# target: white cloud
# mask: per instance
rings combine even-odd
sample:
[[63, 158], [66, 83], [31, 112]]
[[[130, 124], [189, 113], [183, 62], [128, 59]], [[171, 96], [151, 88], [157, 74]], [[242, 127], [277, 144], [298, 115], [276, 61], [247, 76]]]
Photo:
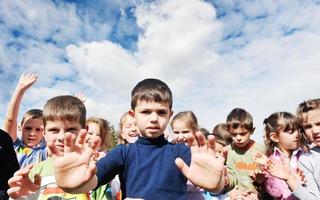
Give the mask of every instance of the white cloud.
[[[0, 80], [4, 80], [24, 70], [38, 71], [40, 77], [38, 83], [25, 99], [26, 105], [41, 105], [47, 97], [62, 93], [72, 93], [81, 90], [88, 96], [87, 105], [89, 116], [96, 115], [105, 117], [117, 126], [118, 120], [122, 113], [129, 109], [130, 101], [130, 91], [137, 82], [146, 77], [155, 77], [164, 80], [174, 91], [174, 111], [193, 110], [197, 115], [201, 125], [211, 130], [215, 124], [225, 121], [227, 115], [234, 107], [243, 107], [253, 115], [257, 129], [254, 138], [261, 140], [263, 119], [273, 112], [284, 111], [294, 112], [298, 103], [305, 99], [317, 97], [318, 86], [317, 82], [320, 69], [320, 51], [319, 20], [309, 20], [320, 18], [319, 6], [313, 2], [293, 1], [288, 2], [263, 0], [259, 1], [216, 1], [217, 8], [203, 1], [164, 0], [151, 3], [140, 3], [135, 10], [136, 23], [140, 30], [135, 49], [125, 49], [121, 45], [112, 42], [105, 37], [112, 30], [107, 23], [91, 22], [91, 18], [77, 15], [77, 7], [72, 4], [54, 4], [49, 1], [37, 1], [18, 3], [14, 1], [4, 1], [0, 3], [0, 15], [9, 28], [0, 27], [0, 49], [0, 65], [5, 73]], [[137, 30], [125, 22], [118, 26], [117, 34], [131, 33]], [[24, 26], [23, 32], [29, 37], [12, 38], [10, 29]], [[23, 45], [23, 49], [5, 47], [7, 41]], [[59, 42], [59, 44], [43, 42], [49, 37]], [[216, 20], [216, 10], [225, 14]], [[69, 63], [62, 61], [66, 56]], [[37, 99], [37, 92], [42, 97]]]

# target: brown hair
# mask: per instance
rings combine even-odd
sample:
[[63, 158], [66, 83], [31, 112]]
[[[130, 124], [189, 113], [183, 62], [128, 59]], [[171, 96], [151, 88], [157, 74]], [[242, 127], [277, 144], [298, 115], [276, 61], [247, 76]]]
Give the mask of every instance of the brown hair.
[[161, 103], [168, 103], [171, 111], [172, 107], [172, 94], [170, 89], [167, 85], [167, 84], [161, 81], [161, 80], [149, 78], [150, 79], [145, 79], [138, 83], [134, 88], [131, 93], [131, 108], [134, 110], [136, 106], [138, 101], [154, 102]]
[[112, 138], [110, 125], [108, 121], [102, 118], [94, 117], [90, 117], [86, 122], [87, 126], [90, 123], [96, 123], [99, 127], [100, 136], [101, 140], [101, 149], [104, 150], [110, 150], [112, 145]]
[[86, 123], [86, 109], [82, 101], [80, 100], [76, 97], [69, 95], [63, 95], [61, 96], [57, 96], [52, 98], [47, 101], [44, 107], [43, 112], [44, 125], [46, 125], [47, 120], [48, 121], [57, 121], [55, 120], [64, 121], [73, 121], [78, 122], [81, 124], [82, 128], [84, 128]]
[[227, 125], [224, 123], [220, 123], [215, 126], [212, 133], [215, 137], [216, 142], [217, 142], [224, 146], [231, 144], [233, 141], [231, 136], [227, 129]]
[[241, 108], [235, 108], [228, 114], [227, 119], [227, 123], [226, 121], [227, 126], [227, 130], [230, 130], [230, 128], [236, 129], [240, 127], [252, 132], [254, 131], [253, 123], [253, 119], [251, 115], [245, 110]]
[[170, 124], [173, 129], [173, 126], [174, 122], [178, 120], [182, 120], [186, 122], [190, 127], [193, 131], [195, 131], [199, 130], [198, 122], [196, 117], [194, 113], [191, 111], [182, 111], [184, 112], [180, 112], [175, 115], [172, 120]]
[[23, 126], [23, 125], [27, 120], [32, 119], [43, 119], [43, 114], [42, 110], [38, 109], [30, 109], [32, 110], [28, 110], [24, 115], [21, 122], [21, 126]]
[[286, 112], [277, 112], [272, 114], [267, 118], [263, 121], [263, 122], [265, 126], [265, 134], [266, 138], [265, 143], [267, 151], [267, 155], [271, 155], [275, 147], [277, 147], [277, 143], [271, 140], [270, 136], [272, 132], [277, 134], [278, 135], [281, 130], [284, 131], [290, 131], [290, 130], [294, 131], [298, 131], [300, 138], [300, 147], [301, 147], [306, 151], [308, 147], [304, 141], [302, 141], [301, 134], [299, 130], [296, 117], [290, 113]]

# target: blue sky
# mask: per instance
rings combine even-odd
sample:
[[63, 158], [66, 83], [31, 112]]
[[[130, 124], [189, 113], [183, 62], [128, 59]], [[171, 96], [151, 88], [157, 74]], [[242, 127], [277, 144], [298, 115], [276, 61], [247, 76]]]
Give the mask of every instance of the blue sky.
[[317, 82], [320, 74], [320, 20], [320, 1], [300, 1], [296, 0], [286, 1], [265, 0], [255, 1], [215, 0], [208, 1], [190, 0], [179, 0], [147, 1], [139, 0], [125, 1], [105, 0], [89, 1], [71, 0], [67, 1], [33, 0], [26, 1], [14, 0], [0, 1], [0, 79], [1, 101], [0, 120], [3, 121], [10, 97], [22, 72], [36, 72], [39, 77], [37, 83], [25, 94], [20, 112], [19, 121], [22, 113], [31, 108], [42, 108], [47, 99], [59, 94], [73, 94], [81, 90], [87, 97], [86, 104], [89, 116], [99, 116], [107, 119], [117, 127], [120, 116], [130, 108], [130, 91], [138, 81], [148, 77], [161, 78], [171, 87], [174, 95], [174, 112], [192, 110], [198, 117], [200, 125], [210, 130], [218, 123], [224, 122], [228, 113], [235, 107], [242, 107], [249, 111], [253, 116], [256, 127], [255, 139], [262, 140], [262, 120], [273, 112], [282, 111], [295, 112], [296, 107], [301, 101], [311, 98], [318, 98], [320, 86]]

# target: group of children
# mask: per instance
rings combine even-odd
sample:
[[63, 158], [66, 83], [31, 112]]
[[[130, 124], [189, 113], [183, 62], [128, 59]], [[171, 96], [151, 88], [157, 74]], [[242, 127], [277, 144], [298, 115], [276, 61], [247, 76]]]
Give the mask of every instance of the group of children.
[[[114, 147], [109, 123], [105, 119], [93, 117], [86, 119], [86, 109], [82, 100], [72, 95], [57, 96], [48, 100], [44, 106], [43, 110], [35, 109], [28, 111], [24, 116], [20, 125], [16, 123], [20, 104], [25, 91], [36, 82], [37, 76], [33, 74], [22, 74], [9, 105], [3, 129], [14, 141], [5, 145], [13, 152], [12, 146], [17, 154], [10, 153], [14, 167], [6, 169], [9, 175], [2, 180], [9, 179], [8, 185], [1, 180], [1, 190], [6, 190], [12, 199], [75, 199], [79, 200], [96, 199], [188, 199], [201, 200], [228, 199], [233, 200], [280, 199], [284, 200], [305, 199], [320, 199], [320, 119], [320, 99], [314, 99], [301, 103], [298, 107], [296, 115], [286, 112], [279, 112], [272, 114], [264, 120], [265, 129], [264, 144], [259, 144], [250, 138], [255, 129], [252, 117], [245, 109], [234, 108], [228, 115], [225, 123], [218, 124], [210, 134], [201, 129], [195, 115], [192, 111], [181, 112], [172, 117], [172, 94], [170, 88], [159, 79], [146, 79], [139, 82], [133, 89], [131, 95], [131, 109], [120, 118], [119, 144]], [[173, 139], [169, 142], [164, 134], [169, 122], [173, 133]], [[0, 159], [3, 160], [3, 145], [1, 140]], [[17, 129], [21, 130], [21, 139], [17, 137]]]

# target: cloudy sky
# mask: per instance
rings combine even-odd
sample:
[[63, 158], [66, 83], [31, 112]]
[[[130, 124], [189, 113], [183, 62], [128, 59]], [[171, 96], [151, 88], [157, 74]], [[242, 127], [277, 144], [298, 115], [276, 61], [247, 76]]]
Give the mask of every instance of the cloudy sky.
[[138, 81], [150, 77], [160, 78], [170, 86], [174, 95], [174, 112], [192, 110], [197, 115], [200, 125], [210, 130], [218, 123], [224, 122], [228, 113], [235, 107], [243, 107], [252, 114], [257, 128], [254, 138], [261, 141], [263, 128], [262, 123], [263, 119], [273, 112], [282, 111], [295, 112], [297, 104], [306, 99], [319, 97], [320, 86], [318, 82], [320, 75], [320, 19], [320, 0], [292, 0], [288, 1], [266, 0], [253, 1], [219, 0], [204, 1], [196, 0], [164, 0], [160, 1], [142, 0], [81, 0], [1, 0], [0, 5], [0, 104], [0, 120], [3, 121], [9, 100], [21, 73], [26, 72], [38, 73], [39, 78], [35, 85], [27, 91], [23, 99], [19, 117], [27, 110], [33, 108], [42, 108], [47, 99], [59, 94], [72, 94], [81, 91], [87, 96], [86, 104], [89, 116], [99, 116], [107, 119], [117, 127], [120, 116], [130, 108], [130, 91]]

